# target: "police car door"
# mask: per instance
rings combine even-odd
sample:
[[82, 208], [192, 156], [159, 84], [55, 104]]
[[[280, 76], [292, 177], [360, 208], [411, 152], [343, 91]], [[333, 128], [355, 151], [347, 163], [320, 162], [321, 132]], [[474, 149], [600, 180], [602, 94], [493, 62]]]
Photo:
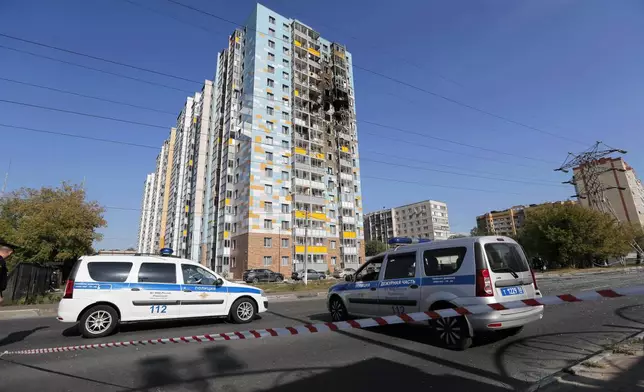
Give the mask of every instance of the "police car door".
[[419, 311], [420, 291], [420, 276], [418, 272], [417, 252], [402, 252], [389, 253], [384, 268], [384, 276], [379, 285], [378, 291], [379, 303], [380, 307], [379, 314], [384, 315], [388, 315], [404, 313], [411, 313]]
[[148, 320], [172, 318], [176, 318], [180, 317], [180, 313], [181, 287], [177, 279], [178, 266], [176, 263], [142, 262], [137, 273], [135, 281], [130, 284], [130, 289], [131, 293], [130, 297], [131, 303], [130, 314], [132, 315], [131, 319], [138, 320]]
[[181, 268], [183, 279], [181, 305], [181, 317], [200, 317], [225, 315], [228, 295], [226, 287], [216, 285], [217, 279], [216, 275], [202, 267], [190, 264], [182, 264]]
[[378, 301], [378, 294], [377, 290], [380, 277], [383, 260], [384, 257], [376, 257], [363, 265], [356, 273], [354, 280], [349, 286], [346, 294], [348, 311], [351, 314], [362, 315], [367, 316], [378, 315], [379, 308]]

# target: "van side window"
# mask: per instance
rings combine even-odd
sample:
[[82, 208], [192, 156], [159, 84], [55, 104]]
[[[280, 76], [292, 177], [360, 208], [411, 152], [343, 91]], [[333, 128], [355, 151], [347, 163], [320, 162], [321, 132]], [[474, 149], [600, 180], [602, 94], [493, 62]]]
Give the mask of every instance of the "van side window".
[[204, 269], [194, 265], [182, 264], [182, 270], [184, 282], [185, 284], [208, 285], [214, 285], [217, 280], [217, 277]]
[[355, 281], [357, 282], [360, 281], [365, 282], [370, 281], [374, 281], [378, 280], [381, 267], [383, 261], [383, 257], [379, 257], [379, 258], [371, 260], [365, 264], [361, 270], [357, 273]]
[[176, 283], [176, 266], [172, 263], [142, 263], [138, 276], [138, 282], [145, 283]]
[[427, 250], [424, 252], [423, 257], [425, 274], [428, 276], [432, 276], [449, 275], [457, 272], [460, 268], [467, 252], [467, 247], [453, 247], [451, 248], [443, 248]]
[[90, 276], [94, 281], [105, 282], [125, 282], [128, 277], [134, 263], [114, 262], [89, 262], [87, 267]]
[[399, 254], [389, 254], [386, 265], [385, 275], [384, 279], [414, 278], [416, 274], [416, 252], [411, 253]]

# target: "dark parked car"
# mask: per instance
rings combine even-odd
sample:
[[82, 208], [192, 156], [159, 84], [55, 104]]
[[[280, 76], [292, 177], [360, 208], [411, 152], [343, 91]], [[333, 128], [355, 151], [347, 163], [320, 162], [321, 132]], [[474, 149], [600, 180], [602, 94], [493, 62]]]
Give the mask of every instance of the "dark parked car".
[[[326, 279], [326, 274], [312, 269], [308, 269], [307, 279], [310, 280], [319, 280]], [[304, 272], [302, 269], [301, 271], [292, 273], [292, 279], [295, 280], [302, 280], [304, 276]]]
[[243, 281], [247, 283], [272, 282], [283, 282], [284, 278], [283, 274], [272, 271], [268, 269], [252, 269], [250, 270], [246, 270], [243, 274]]

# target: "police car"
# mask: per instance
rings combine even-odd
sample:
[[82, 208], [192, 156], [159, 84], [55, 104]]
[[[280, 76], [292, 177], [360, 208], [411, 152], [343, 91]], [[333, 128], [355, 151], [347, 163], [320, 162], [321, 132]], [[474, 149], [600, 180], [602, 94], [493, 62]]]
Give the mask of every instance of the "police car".
[[[330, 287], [327, 298], [327, 306], [334, 321], [346, 320], [350, 315], [369, 317], [376, 317], [394, 314], [407, 313], [538, 298], [542, 297], [533, 272], [520, 245], [508, 237], [485, 236], [454, 239], [436, 242], [397, 237], [388, 242], [398, 246], [368, 260], [354, 275], [346, 277], [347, 282]], [[509, 309], [482, 314], [439, 319], [430, 322], [443, 344], [450, 348], [464, 350], [470, 346], [475, 332], [501, 330], [509, 334], [519, 333], [524, 325], [541, 319], [543, 315], [543, 306]]]
[[58, 309], [58, 320], [67, 323], [78, 323], [83, 336], [91, 339], [110, 335], [120, 323], [177, 319], [226, 316], [236, 323], [247, 323], [253, 320], [256, 314], [267, 311], [268, 301], [263, 291], [251, 286], [229, 282], [205, 267], [192, 261], [171, 256], [172, 251], [166, 248], [161, 250], [161, 255], [102, 255], [81, 257], [73, 268]]

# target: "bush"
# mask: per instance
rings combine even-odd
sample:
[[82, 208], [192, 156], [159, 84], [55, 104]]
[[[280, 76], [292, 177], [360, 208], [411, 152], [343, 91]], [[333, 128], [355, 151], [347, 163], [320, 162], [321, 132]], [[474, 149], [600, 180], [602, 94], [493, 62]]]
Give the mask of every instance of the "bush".
[[14, 303], [17, 305], [25, 305], [46, 304], [55, 304], [59, 302], [63, 297], [58, 293], [47, 293], [47, 294], [21, 298]]

